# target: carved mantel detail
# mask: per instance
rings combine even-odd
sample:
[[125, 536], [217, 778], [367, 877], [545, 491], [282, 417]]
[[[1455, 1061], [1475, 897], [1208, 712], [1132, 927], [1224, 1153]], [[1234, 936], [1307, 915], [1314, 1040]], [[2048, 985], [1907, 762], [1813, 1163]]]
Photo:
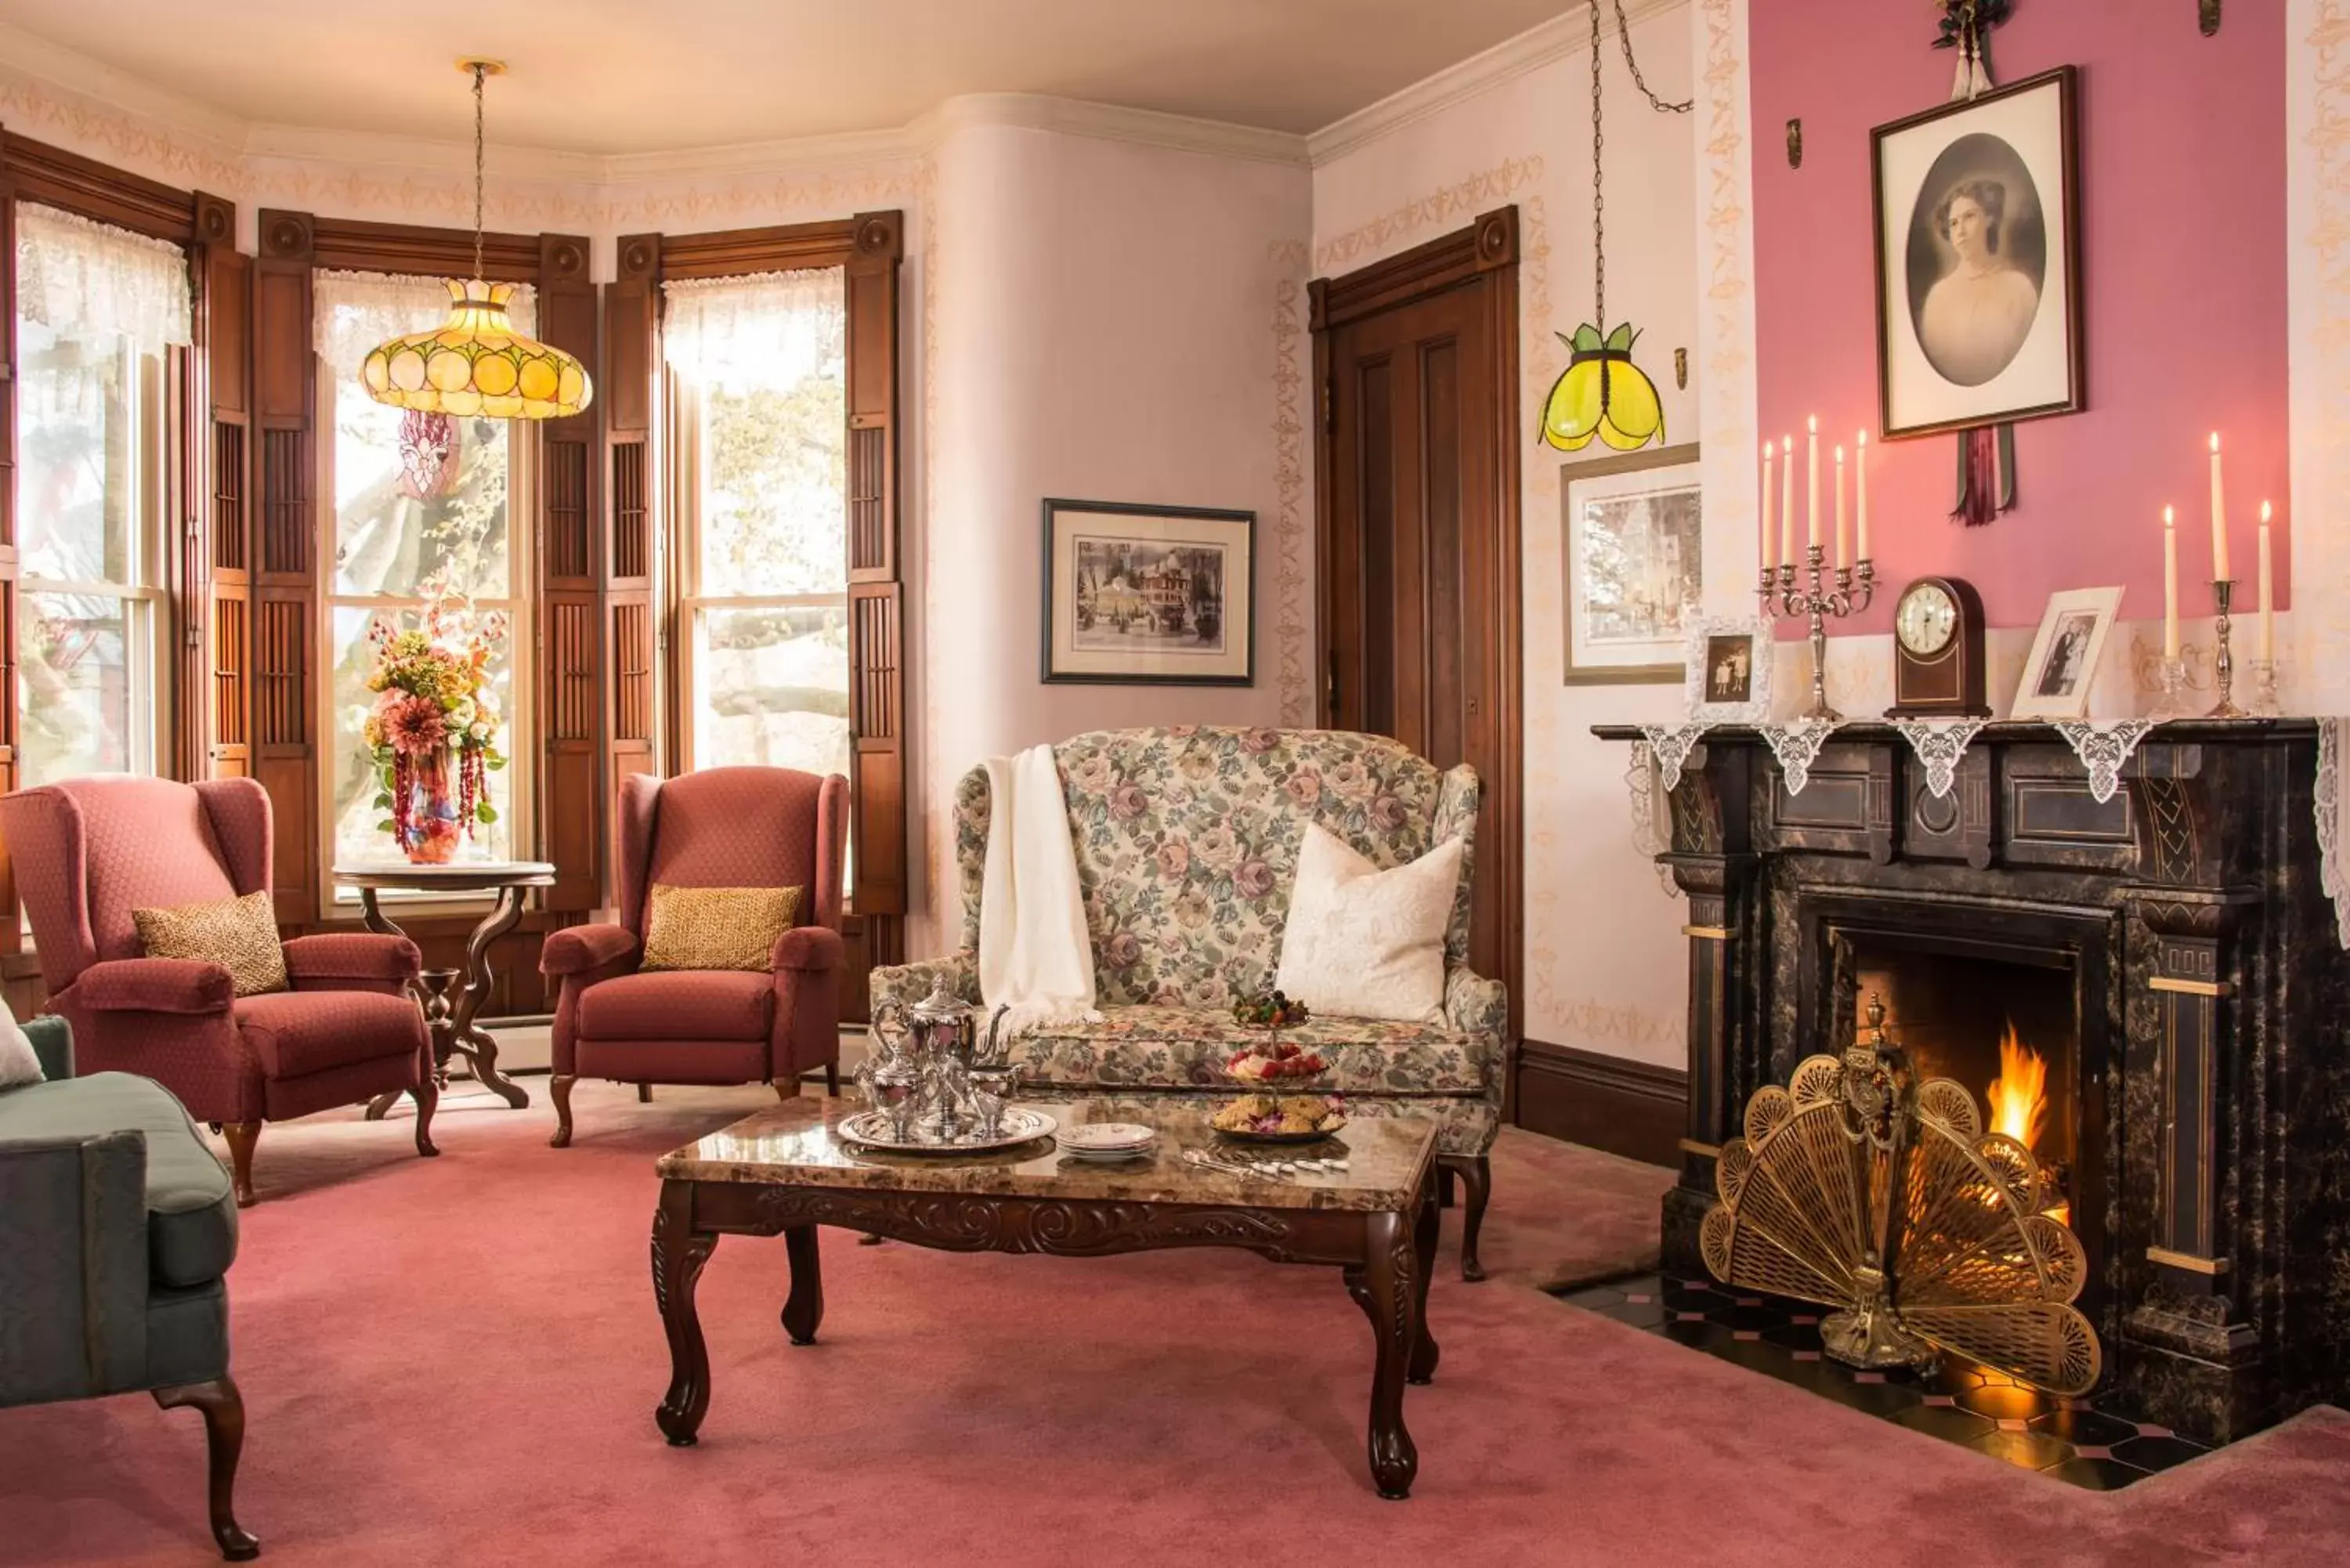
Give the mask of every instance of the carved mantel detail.
[[[2123, 766], [2123, 790], [2098, 803], [2077, 757], [2049, 725], [1997, 722], [1976, 738], [1949, 797], [1933, 797], [1907, 746], [1888, 725], [1859, 723], [1837, 731], [1794, 795], [1760, 733], [1736, 727], [1711, 730], [1670, 795], [1671, 846], [1657, 857], [1688, 896], [1690, 1108], [1681, 1179], [1663, 1205], [1667, 1262], [1698, 1269], [1697, 1227], [1714, 1202], [1714, 1158], [1752, 1094], [1851, 1025], [1851, 999], [1838, 996], [1837, 921], [1857, 909], [1930, 932], [1950, 926], [2045, 950], [2074, 975], [2082, 1036], [2083, 1159], [2105, 1201], [2087, 1306], [2112, 1353], [2110, 1376], [2147, 1417], [2207, 1439], [2239, 1437], [2315, 1400], [2350, 1398], [2350, 1375], [2326, 1347], [2350, 1335], [2350, 1302], [2327, 1290], [2329, 1241], [2350, 1226], [2350, 971], [2319, 884], [2311, 805], [2318, 732], [2310, 722], [2189, 722], [2156, 730]], [[1638, 741], [1637, 728], [1600, 727], [1603, 739]]]

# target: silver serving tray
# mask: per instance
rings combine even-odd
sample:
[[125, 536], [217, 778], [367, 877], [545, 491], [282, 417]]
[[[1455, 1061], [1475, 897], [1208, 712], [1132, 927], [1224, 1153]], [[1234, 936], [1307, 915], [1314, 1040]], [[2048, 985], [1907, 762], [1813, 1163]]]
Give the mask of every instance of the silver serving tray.
[[835, 1130], [842, 1138], [862, 1147], [902, 1153], [952, 1155], [983, 1152], [1014, 1147], [1051, 1135], [1058, 1124], [1050, 1114], [1013, 1106], [1004, 1109], [999, 1136], [991, 1139], [979, 1137], [975, 1127], [967, 1137], [950, 1143], [919, 1138], [901, 1142], [890, 1135], [889, 1118], [883, 1112], [870, 1110], [853, 1115], [837, 1123]]

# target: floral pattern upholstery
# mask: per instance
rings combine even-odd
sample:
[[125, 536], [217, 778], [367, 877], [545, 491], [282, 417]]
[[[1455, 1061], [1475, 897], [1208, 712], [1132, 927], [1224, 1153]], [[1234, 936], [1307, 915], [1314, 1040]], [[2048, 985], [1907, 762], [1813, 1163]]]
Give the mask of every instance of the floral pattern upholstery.
[[[1333, 1057], [1332, 1088], [1389, 1098], [1447, 1120], [1449, 1152], [1482, 1153], [1498, 1124], [1506, 999], [1502, 987], [1466, 970], [1479, 785], [1471, 767], [1442, 772], [1391, 738], [1340, 732], [1188, 726], [1085, 733], [1055, 746], [1092, 947], [1100, 1023], [1057, 1029], [1022, 1040], [1017, 1052], [1034, 1075], [1057, 1089], [1213, 1089], [1212, 1065], [1249, 1034], [1230, 1022], [1231, 1002], [1272, 987], [1305, 827], [1317, 822], [1383, 868], [1405, 864], [1451, 837], [1464, 840], [1461, 877], [1447, 936], [1448, 973], [1441, 1025], [1321, 1017], [1288, 1035]], [[871, 971], [872, 1004], [918, 1002], [943, 973], [962, 999], [978, 1004], [976, 950], [991, 803], [986, 771], [975, 767], [959, 782], [953, 806], [963, 913], [960, 954]]]
[[[1014, 1043], [1009, 1053], [1027, 1081], [1069, 1085], [1222, 1087], [1231, 1092], [1221, 1064], [1243, 1047], [1265, 1044], [1267, 1031], [1237, 1023], [1224, 1010], [1140, 1006], [1106, 1009], [1101, 1023], [1034, 1031]], [[1415, 1096], [1482, 1094], [1487, 1083], [1499, 1082], [1496, 1036], [1458, 1033], [1444, 1026], [1393, 1021], [1317, 1016], [1305, 1024], [1280, 1031], [1279, 1038], [1321, 1054], [1330, 1066], [1318, 1087], [1328, 1091]]]

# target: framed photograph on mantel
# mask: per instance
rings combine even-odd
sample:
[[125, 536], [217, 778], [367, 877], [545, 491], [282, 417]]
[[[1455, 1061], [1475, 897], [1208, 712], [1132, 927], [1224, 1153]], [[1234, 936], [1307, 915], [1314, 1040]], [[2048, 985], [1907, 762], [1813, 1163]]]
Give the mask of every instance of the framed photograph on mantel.
[[2124, 590], [2119, 587], [2067, 590], [2052, 595], [2034, 639], [2009, 718], [2051, 721], [2085, 718], [2106, 639], [2116, 618]]
[[1768, 724], [1773, 714], [1773, 622], [1763, 618], [1691, 618], [1685, 637], [1685, 707], [1687, 718], [1718, 723]]
[[1881, 410], [1885, 435], [1893, 439], [2076, 411], [2085, 407], [2079, 256], [2076, 68], [2066, 66], [1995, 91], [1877, 128], [1872, 133]]
[[1042, 678], [1046, 683], [1250, 685], [1253, 681], [1253, 512], [1050, 499], [1043, 502], [1045, 568]]
[[1685, 621], [1702, 597], [1702, 491], [1698, 444], [1687, 444], [1618, 457], [1562, 465], [1565, 593], [1565, 681], [1567, 685], [1681, 681]]

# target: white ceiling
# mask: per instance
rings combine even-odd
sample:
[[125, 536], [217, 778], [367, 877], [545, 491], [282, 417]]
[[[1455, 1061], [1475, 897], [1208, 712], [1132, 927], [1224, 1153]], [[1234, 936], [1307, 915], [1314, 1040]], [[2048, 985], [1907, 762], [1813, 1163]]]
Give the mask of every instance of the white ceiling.
[[1315, 130], [1553, 16], [1567, 0], [6, 0], [9, 26], [246, 122], [454, 140], [471, 139], [470, 86], [452, 66], [461, 54], [504, 58], [512, 70], [488, 86], [488, 139], [500, 145], [598, 155], [677, 151], [900, 127], [950, 97], [976, 91], [1047, 94], [1297, 133]]

